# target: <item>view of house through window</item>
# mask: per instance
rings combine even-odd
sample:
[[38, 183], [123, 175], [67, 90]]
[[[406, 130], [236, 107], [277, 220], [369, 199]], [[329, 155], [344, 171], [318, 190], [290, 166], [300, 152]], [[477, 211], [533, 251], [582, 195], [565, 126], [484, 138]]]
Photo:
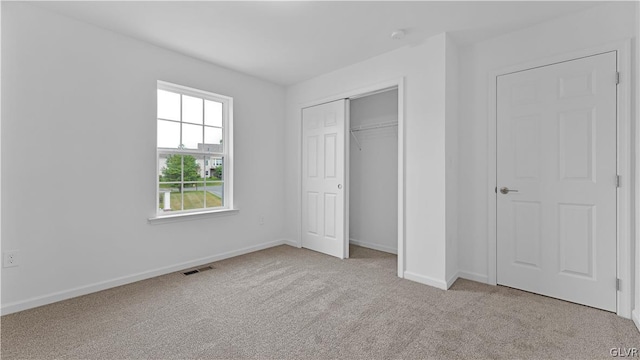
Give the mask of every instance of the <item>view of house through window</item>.
[[215, 94], [158, 81], [157, 98], [157, 117], [158, 201], [158, 215], [228, 207], [229, 190], [225, 188], [225, 184], [230, 178], [225, 170], [229, 157], [229, 147], [226, 140], [229, 115], [230, 98]]

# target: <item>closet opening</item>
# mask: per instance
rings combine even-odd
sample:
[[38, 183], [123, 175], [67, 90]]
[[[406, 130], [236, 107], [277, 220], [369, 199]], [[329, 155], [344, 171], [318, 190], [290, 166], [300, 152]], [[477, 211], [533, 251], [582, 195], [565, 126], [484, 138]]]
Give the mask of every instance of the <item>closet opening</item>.
[[300, 105], [300, 147], [301, 151], [300, 196], [300, 247], [344, 259], [351, 258], [387, 258], [389, 264], [396, 263], [398, 277], [404, 278], [405, 231], [404, 162], [404, 78], [398, 78]]
[[[349, 97], [347, 134], [348, 138], [347, 171], [348, 187], [348, 212], [346, 225], [348, 229], [349, 258], [363, 258], [384, 256], [390, 254], [398, 254], [399, 235], [398, 228], [398, 195], [399, 143], [398, 110], [398, 87], [393, 87], [358, 96]], [[388, 254], [377, 253], [370, 250], [380, 251]]]

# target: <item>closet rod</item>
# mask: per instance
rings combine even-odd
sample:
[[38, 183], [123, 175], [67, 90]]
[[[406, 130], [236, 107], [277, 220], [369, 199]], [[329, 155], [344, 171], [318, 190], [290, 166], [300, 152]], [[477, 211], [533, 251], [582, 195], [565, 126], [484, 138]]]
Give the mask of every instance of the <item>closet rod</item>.
[[387, 123], [383, 123], [368, 125], [364, 125], [356, 127], [350, 129], [351, 132], [355, 132], [382, 128], [391, 127], [397, 126], [399, 124], [396, 122], [385, 122]]

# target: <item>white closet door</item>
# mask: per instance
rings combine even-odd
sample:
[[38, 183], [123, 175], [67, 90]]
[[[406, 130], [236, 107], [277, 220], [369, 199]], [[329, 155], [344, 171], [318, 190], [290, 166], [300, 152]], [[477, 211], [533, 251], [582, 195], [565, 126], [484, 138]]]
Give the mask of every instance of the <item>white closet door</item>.
[[345, 181], [345, 132], [346, 100], [341, 100], [303, 109], [302, 118], [302, 163], [302, 246], [306, 248], [341, 258], [345, 258], [347, 249], [345, 233]]
[[528, 70], [498, 77], [497, 111], [497, 283], [610, 311], [616, 311], [616, 69], [616, 52], [602, 54]]

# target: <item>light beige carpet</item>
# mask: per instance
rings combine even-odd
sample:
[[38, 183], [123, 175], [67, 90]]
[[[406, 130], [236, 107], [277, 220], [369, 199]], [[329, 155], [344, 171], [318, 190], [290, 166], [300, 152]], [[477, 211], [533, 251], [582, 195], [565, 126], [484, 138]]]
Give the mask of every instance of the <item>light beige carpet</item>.
[[352, 246], [352, 259], [341, 260], [307, 250], [281, 246], [215, 263], [215, 269], [190, 276], [175, 273], [10, 315], [1, 317], [1, 359], [78, 359], [175, 359], [199, 358], [214, 359], [245, 358], [274, 359], [424, 359], [505, 359], [522, 358], [545, 359], [610, 359], [609, 349], [613, 347], [640, 347], [640, 334], [631, 321], [607, 312], [503, 287], [496, 287], [459, 279], [449, 291], [443, 291], [396, 277], [396, 256]]

